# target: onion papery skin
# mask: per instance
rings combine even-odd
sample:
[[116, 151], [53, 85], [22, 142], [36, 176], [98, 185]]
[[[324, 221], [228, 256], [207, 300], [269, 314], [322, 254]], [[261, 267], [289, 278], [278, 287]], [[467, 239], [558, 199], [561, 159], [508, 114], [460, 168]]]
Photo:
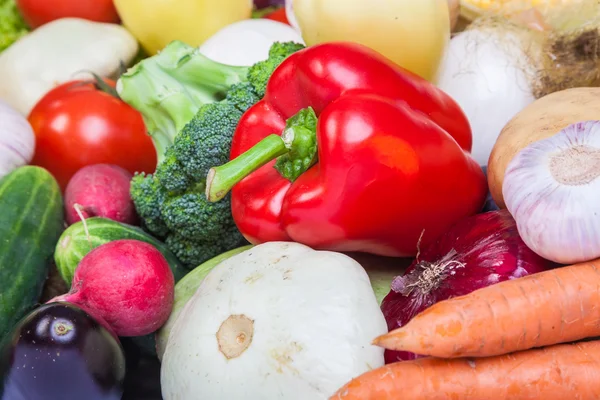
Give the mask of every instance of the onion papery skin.
[[[527, 247], [518, 233], [515, 221], [507, 210], [497, 210], [480, 214], [461, 220], [435, 242], [423, 249], [404, 274], [394, 279], [390, 291], [383, 301], [381, 307], [390, 331], [403, 326], [416, 315], [437, 302], [470, 293], [478, 289], [497, 283], [554, 268], [556, 264], [542, 258]], [[385, 355], [386, 363], [415, 359], [420, 356], [411, 353], [386, 350]]]

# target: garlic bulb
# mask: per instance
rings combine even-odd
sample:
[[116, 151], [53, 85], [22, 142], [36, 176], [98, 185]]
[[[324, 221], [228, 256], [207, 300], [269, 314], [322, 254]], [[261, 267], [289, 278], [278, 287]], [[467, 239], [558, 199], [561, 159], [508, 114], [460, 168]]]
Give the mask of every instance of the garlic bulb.
[[503, 194], [507, 208], [513, 216], [517, 224], [518, 231], [526, 245], [539, 255], [549, 260], [564, 264], [569, 264], [587, 261], [600, 257], [600, 162], [600, 121], [586, 121], [570, 125], [554, 136], [533, 143], [518, 153], [508, 165], [503, 186]]

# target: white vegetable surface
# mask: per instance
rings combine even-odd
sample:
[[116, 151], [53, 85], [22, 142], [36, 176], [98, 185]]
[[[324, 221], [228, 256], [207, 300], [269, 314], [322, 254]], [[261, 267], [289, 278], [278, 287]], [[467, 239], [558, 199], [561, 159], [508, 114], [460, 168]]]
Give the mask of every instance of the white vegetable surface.
[[510, 119], [529, 104], [535, 100], [528, 78], [532, 69], [519, 37], [508, 32], [503, 32], [501, 37], [492, 29], [486, 30], [474, 29], [460, 33], [452, 38], [440, 70], [438, 86], [452, 97], [462, 108], [470, 122], [473, 134], [472, 155], [480, 165], [487, 165], [490, 154], [496, 140], [502, 129]]
[[293, 0], [285, 0], [285, 3], [286, 17], [290, 25], [299, 32], [301, 32], [301, 30], [297, 21], [293, 8]]
[[250, 66], [260, 61], [267, 59], [269, 50], [272, 44], [276, 42], [286, 42], [291, 41], [304, 44], [302, 37], [295, 29], [283, 23], [266, 19], [248, 19], [231, 24], [220, 30], [201, 45], [199, 49], [202, 54], [220, 63], [239, 66]]
[[75, 18], [64, 18], [48, 23], [26, 35], [0, 54], [0, 76], [4, 77], [0, 89], [0, 98], [24, 115], [28, 115], [36, 103], [51, 89], [57, 85], [82, 76], [89, 77], [85, 72], [93, 72], [101, 76], [110, 77], [119, 71], [121, 63], [129, 64], [137, 54], [138, 44], [134, 37], [121, 25], [94, 22]]
[[16, 111], [4, 102], [0, 100], [0, 178], [6, 175], [16, 168], [29, 164], [33, 158], [35, 146], [35, 136], [31, 126], [24, 116]]
[[507, 208], [515, 219], [519, 234], [529, 248], [545, 259], [567, 265], [594, 260], [600, 257], [600, 204], [597, 200], [600, 189], [600, 122], [594, 120], [580, 122], [568, 126], [555, 135], [533, 142], [516, 154], [507, 167], [502, 189], [503, 196]]
[[165, 400], [269, 399], [301, 400], [326, 399], [350, 379], [384, 364], [383, 350], [370, 344], [374, 338], [387, 332], [387, 326], [372, 289], [366, 272], [356, 261], [340, 253], [317, 251], [300, 244], [288, 242], [270, 242], [258, 246], [225, 260], [210, 272], [179, 315], [171, 331], [162, 361], [161, 376], [162, 395]]

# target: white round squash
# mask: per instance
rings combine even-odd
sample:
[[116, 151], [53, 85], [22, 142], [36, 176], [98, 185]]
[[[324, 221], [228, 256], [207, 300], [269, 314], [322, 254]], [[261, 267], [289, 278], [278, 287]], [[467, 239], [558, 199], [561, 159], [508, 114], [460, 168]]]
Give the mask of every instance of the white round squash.
[[340, 253], [317, 251], [301, 244], [285, 242], [272, 242], [257, 246], [224, 261], [211, 271], [182, 311], [171, 330], [163, 358], [161, 372], [162, 393], [165, 400], [270, 399], [303, 400], [326, 399], [352, 378], [384, 364], [383, 349], [370, 344], [374, 338], [388, 331], [366, 271], [353, 259]]

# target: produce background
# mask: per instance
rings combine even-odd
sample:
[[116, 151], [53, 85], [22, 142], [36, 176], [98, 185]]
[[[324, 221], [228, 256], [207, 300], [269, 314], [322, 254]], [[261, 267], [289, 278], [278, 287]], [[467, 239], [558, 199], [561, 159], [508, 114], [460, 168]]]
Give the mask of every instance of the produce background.
[[[165, 390], [175, 397], [189, 389], [177, 387], [178, 367], [162, 359], [171, 329], [183, 336], [185, 325], [175, 319], [207, 274], [244, 246], [285, 240], [350, 256], [366, 270], [381, 313], [371, 319], [358, 314], [356, 325], [388, 326], [373, 344], [385, 349], [383, 364], [356, 377], [336, 394], [340, 398], [394, 398], [397, 382], [374, 383], [396, 367], [416, 365], [441, 376], [448, 372], [425, 356], [459, 359], [453, 369], [460, 372], [464, 357], [479, 357], [493, 365], [503, 355], [535, 365], [536, 347], [502, 321], [476, 315], [481, 326], [497, 324], [497, 334], [475, 351], [476, 333], [455, 344], [445, 333], [430, 338], [432, 307], [447, 316], [472, 300], [477, 308], [478, 293], [503, 296], [533, 275], [545, 283], [533, 293], [539, 303], [506, 297], [508, 308], [537, 310], [527, 321], [538, 319], [542, 346], [562, 354], [562, 344], [589, 340], [596, 347], [600, 331], [589, 327], [598, 319], [590, 283], [572, 278], [562, 291], [564, 275], [584, 276], [600, 256], [597, 196], [600, 191], [600, 99], [600, 2], [588, 0], [415, 0], [365, 3], [359, 0], [224, 0], [216, 4], [207, 0], [162, 2], [147, 0], [61, 0], [0, 0], [0, 97], [0, 207], [0, 227], [6, 234], [25, 222], [22, 247], [0, 243], [0, 273], [28, 276], [7, 287], [0, 329], [11, 330], [27, 313], [8, 310], [12, 303], [35, 313], [34, 307], [60, 300], [78, 305], [121, 341], [126, 357], [126, 373], [122, 399], [162, 400]], [[105, 279], [126, 247], [141, 266], [135, 279], [156, 273], [158, 284], [141, 287], [129, 300], [118, 296], [129, 288], [115, 276]], [[380, 137], [369, 156], [359, 152], [348, 132], [352, 114], [367, 118]], [[525, 393], [573, 394], [555, 378], [544, 376], [549, 385], [517, 384]], [[314, 166], [322, 161], [317, 151], [331, 151], [329, 162], [338, 165], [336, 178], [314, 179]], [[326, 148], [317, 135], [317, 114], [321, 130], [345, 143], [345, 156]], [[291, 180], [280, 215], [264, 207]], [[9, 261], [31, 247], [31, 270], [21, 271]], [[577, 382], [572, 390], [591, 400], [600, 385]], [[550, 299], [568, 304], [559, 316], [539, 305]], [[335, 96], [346, 119], [323, 111]], [[483, 389], [466, 384], [453, 387], [459, 397]], [[307, 202], [304, 195], [320, 187], [323, 204]], [[384, 135], [402, 125], [404, 138], [397, 143]], [[353, 98], [335, 85], [377, 95]], [[570, 374], [584, 362], [556, 362]], [[561, 288], [543, 286], [556, 270]], [[405, 109], [381, 101], [389, 97], [410, 105]], [[345, 177], [349, 170], [361, 172], [362, 182]], [[36, 211], [48, 224], [31, 226]], [[405, 333], [423, 336], [421, 345], [404, 337]], [[498, 378], [497, 390], [505, 390], [513, 383]], [[28, 189], [37, 194], [30, 203], [23, 197]], [[272, 161], [277, 174], [269, 174], [264, 165]], [[329, 69], [332, 76], [321, 75], [316, 65]], [[145, 313], [127, 312], [144, 303]], [[402, 166], [392, 173], [387, 168], [393, 161]], [[265, 136], [278, 131], [284, 140]], [[246, 178], [231, 177], [242, 169]], [[308, 107], [288, 112], [304, 102]]]
[[[130, 364], [127, 377], [126, 377], [123, 400], [161, 400], [160, 373], [160, 361], [154, 357], [148, 357], [140, 354], [139, 349], [129, 341], [125, 340], [123, 344], [128, 355]], [[353, 258], [367, 268], [374, 267], [383, 271], [390, 271], [383, 275], [398, 274], [400, 273], [413, 262], [411, 258], [402, 259], [387, 257], [375, 256], [362, 253], [347, 253]], [[50, 277], [45, 284], [44, 291], [41, 298], [42, 303], [64, 293], [68, 290], [67, 286], [54, 268], [50, 273]]]

